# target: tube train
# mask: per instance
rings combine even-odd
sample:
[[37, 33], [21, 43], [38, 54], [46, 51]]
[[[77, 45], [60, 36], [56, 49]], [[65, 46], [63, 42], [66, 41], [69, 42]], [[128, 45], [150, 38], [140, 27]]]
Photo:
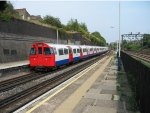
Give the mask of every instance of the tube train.
[[104, 53], [108, 51], [108, 47], [93, 46], [79, 45], [69, 45], [55, 44], [40, 42], [36, 42], [38, 43], [34, 43], [31, 48], [29, 58], [30, 62], [30, 66], [33, 70], [34, 69], [38, 67], [41, 68], [43, 67], [48, 68], [52, 68], [57, 67], [71, 63], [79, 61], [83, 59], [88, 59], [90, 57]]

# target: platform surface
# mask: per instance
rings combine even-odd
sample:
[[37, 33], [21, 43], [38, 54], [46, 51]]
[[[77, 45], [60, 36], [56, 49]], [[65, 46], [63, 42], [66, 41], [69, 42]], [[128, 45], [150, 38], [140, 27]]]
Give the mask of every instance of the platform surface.
[[24, 61], [19, 61], [6, 63], [0, 63], [0, 70], [5, 69], [16, 67], [22, 66], [29, 65], [29, 60], [22, 60]]

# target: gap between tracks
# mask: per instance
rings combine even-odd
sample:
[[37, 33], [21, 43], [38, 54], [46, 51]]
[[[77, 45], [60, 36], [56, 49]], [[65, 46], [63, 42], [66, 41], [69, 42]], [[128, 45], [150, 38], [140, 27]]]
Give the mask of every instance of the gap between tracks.
[[[91, 86], [98, 77], [103, 71], [110, 61], [112, 57], [109, 57], [109, 59], [107, 59], [107, 60], [100, 69], [93, 74], [93, 76], [92, 76], [86, 81], [85, 81], [83, 85], [79, 88], [65, 101], [63, 101], [65, 102], [61, 104], [55, 112], [56, 113], [61, 113], [63, 109], [63, 113], [70, 113], [75, 106], [80, 100], [85, 93]], [[53, 97], [65, 89], [80, 78], [93, 68], [96, 67], [96, 66], [107, 58], [108, 58], [108, 57], [104, 57], [104, 58], [100, 60], [96, 63], [79, 73], [75, 76], [73, 80], [60, 89], [55, 92], [51, 95], [42, 101], [37, 104], [26, 112], [26, 113], [30, 113], [36, 109], [37, 108], [44, 104], [44, 103], [48, 101]], [[86, 89], [85, 87], [86, 85]], [[79, 77], [76, 77], [77, 76]]]

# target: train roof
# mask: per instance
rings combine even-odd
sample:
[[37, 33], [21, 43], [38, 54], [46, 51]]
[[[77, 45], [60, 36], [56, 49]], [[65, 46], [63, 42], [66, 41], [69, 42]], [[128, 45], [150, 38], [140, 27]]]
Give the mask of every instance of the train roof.
[[78, 47], [84, 48], [88, 48], [86, 47], [91, 48], [98, 48], [96, 47], [100, 48], [98, 47], [103, 48], [109, 48], [105, 46], [106, 47], [102, 46], [97, 46], [83, 45], [76, 45], [62, 44], [57, 44], [49, 43], [41, 42], [37, 42], [35, 43], [34, 44], [34, 45], [43, 44], [43, 45], [47, 45], [51, 47], [61, 48], [64, 47], [62, 48], [67, 48], [67, 46], [71, 47], [72, 48], [80, 48]]

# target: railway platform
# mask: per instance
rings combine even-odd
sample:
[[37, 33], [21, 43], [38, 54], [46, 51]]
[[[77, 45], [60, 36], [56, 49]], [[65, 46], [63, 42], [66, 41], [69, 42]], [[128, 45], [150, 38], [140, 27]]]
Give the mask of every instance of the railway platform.
[[120, 99], [119, 95], [117, 91], [117, 69], [117, 61], [115, 60], [111, 60], [114, 58], [111, 56], [107, 56], [91, 66], [87, 69], [68, 80], [64, 83], [50, 91], [38, 98], [29, 103], [23, 107], [14, 112], [15, 113], [128, 113], [126, 110], [125, 103], [121, 102], [119, 99]]
[[7, 70], [7, 69], [20, 67], [29, 65], [29, 60], [22, 60], [24, 61], [19, 61], [6, 63], [0, 63], [0, 70]]

